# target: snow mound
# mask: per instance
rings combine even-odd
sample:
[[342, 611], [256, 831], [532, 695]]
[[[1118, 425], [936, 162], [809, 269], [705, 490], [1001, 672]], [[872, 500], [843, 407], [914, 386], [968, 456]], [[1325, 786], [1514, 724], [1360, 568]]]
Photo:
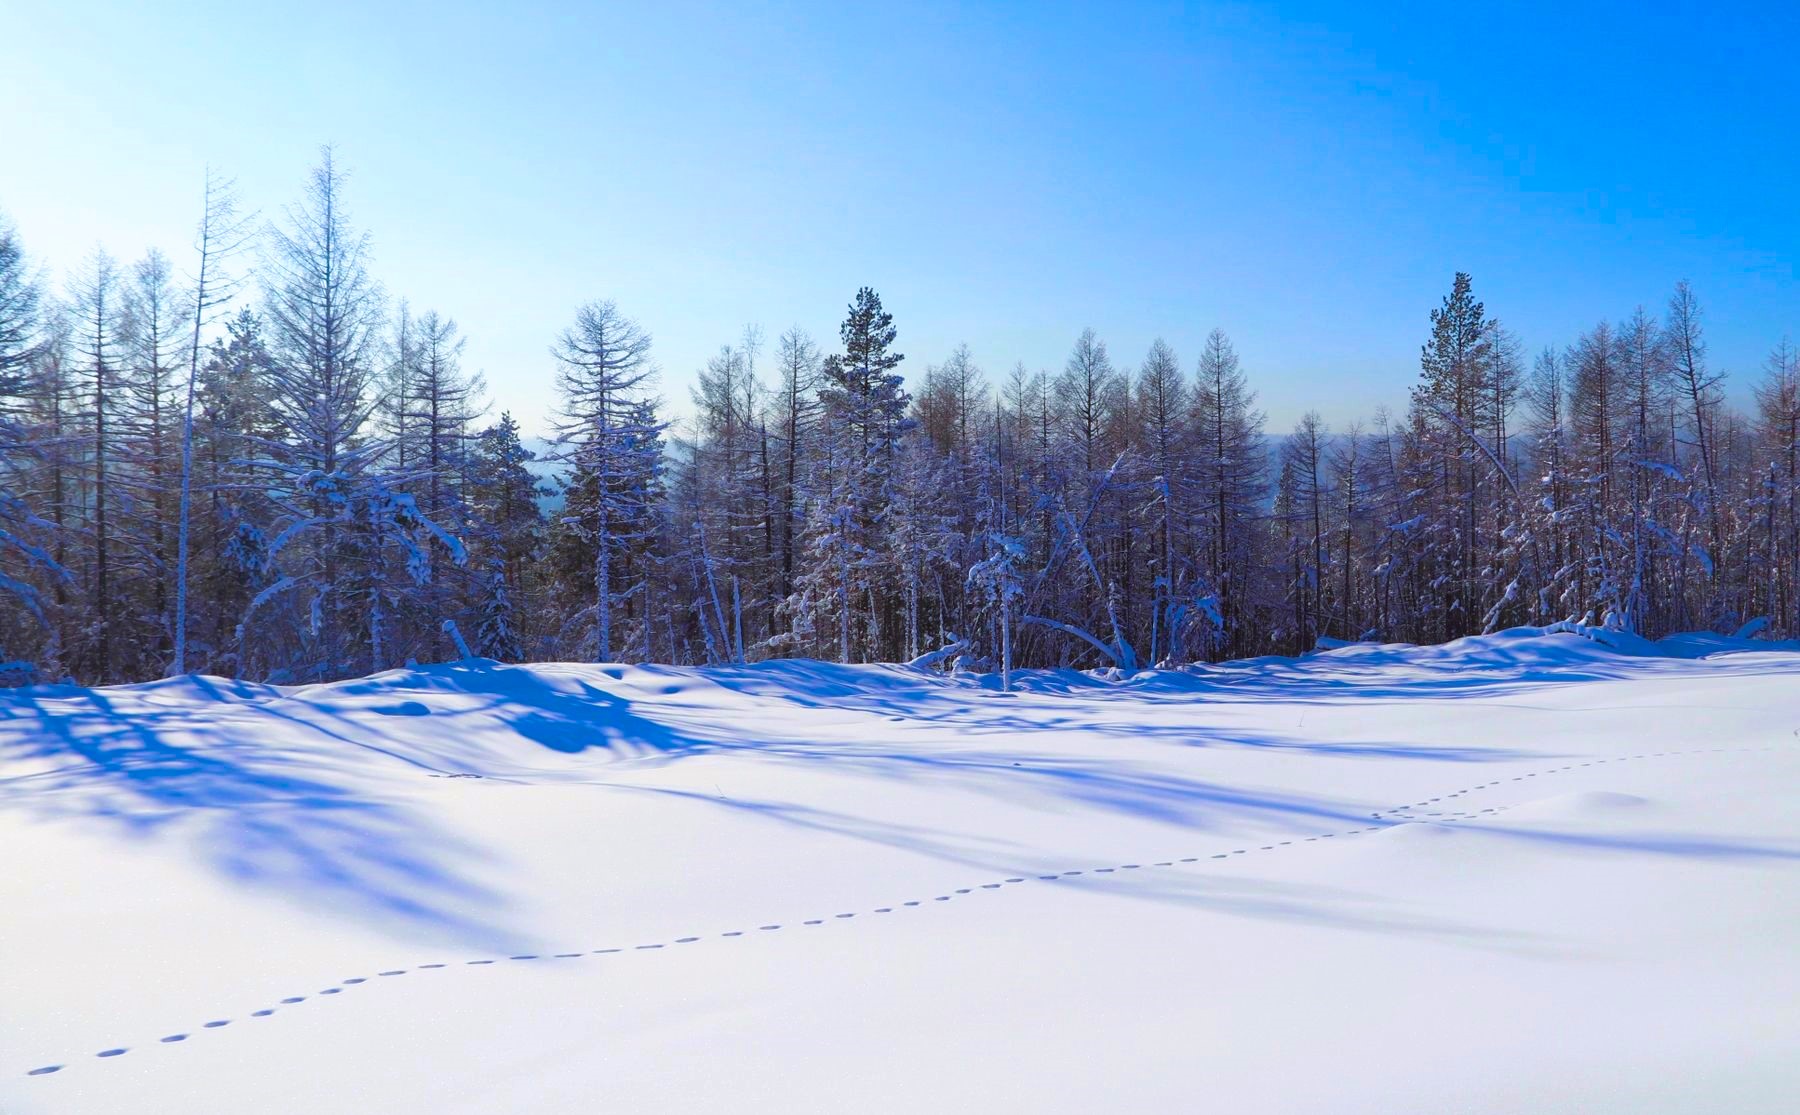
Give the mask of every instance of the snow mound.
[[1632, 794], [1608, 791], [1588, 791], [1568, 795], [1569, 805], [1583, 809], [1602, 810], [1629, 809], [1643, 806], [1649, 804], [1648, 799]]
[[1628, 793], [1599, 790], [1588, 790], [1554, 795], [1526, 802], [1509, 810], [1507, 816], [1511, 821], [1532, 820], [1576, 821], [1605, 819], [1642, 810], [1652, 804], [1648, 799]]
[[[957, 670], [946, 672], [900, 664], [839, 664], [807, 659], [777, 659], [736, 666], [687, 667], [656, 665], [549, 663], [510, 665], [472, 658], [462, 662], [412, 666], [341, 681], [287, 687], [199, 675], [91, 690], [53, 683], [0, 692], [0, 707], [9, 701], [88, 701], [90, 692], [103, 692], [160, 707], [261, 704], [285, 700], [353, 707], [396, 715], [421, 715], [420, 706], [406, 697], [475, 696], [531, 704], [544, 698], [691, 706], [773, 701], [808, 707], [837, 707], [905, 714], [946, 698], [960, 702], [971, 689], [998, 695], [998, 675]], [[1402, 683], [1415, 695], [1498, 682], [1560, 682], [1609, 680], [1668, 670], [1679, 663], [1753, 653], [1800, 654], [1800, 644], [1705, 632], [1675, 634], [1655, 641], [1599, 627], [1564, 622], [1540, 627], [1519, 627], [1434, 645], [1319, 640], [1318, 649], [1302, 656], [1267, 656], [1221, 663], [1143, 669], [1129, 675], [1116, 670], [1036, 669], [1014, 671], [1015, 689], [1022, 695], [1057, 697], [1125, 695], [1207, 696], [1257, 690], [1289, 696], [1297, 689], [1328, 688], [1348, 696], [1391, 697]]]
[[1375, 842], [1400, 846], [1435, 845], [1460, 835], [1455, 826], [1451, 825], [1424, 821], [1409, 821], [1394, 825], [1375, 834], [1372, 838]]

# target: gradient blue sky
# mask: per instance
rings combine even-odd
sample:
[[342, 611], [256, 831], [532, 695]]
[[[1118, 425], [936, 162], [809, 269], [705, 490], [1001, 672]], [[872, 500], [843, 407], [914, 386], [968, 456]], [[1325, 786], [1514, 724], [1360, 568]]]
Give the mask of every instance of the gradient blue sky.
[[1077, 332], [1091, 324], [1128, 368], [1160, 334], [1191, 364], [1210, 327], [1230, 332], [1277, 431], [1314, 406], [1335, 424], [1404, 402], [1431, 309], [1458, 268], [1474, 273], [1478, 295], [1535, 350], [1642, 304], [1659, 310], [1677, 279], [1692, 280], [1707, 309], [1715, 362], [1746, 383], [1781, 336], [1800, 331], [1799, 17], [1792, 6], [1343, 4], [1091, 5], [120, 3], [0, 1], [0, 200], [35, 257], [63, 269], [100, 244], [127, 259], [156, 244], [185, 262], [204, 164], [229, 172], [266, 215], [292, 199], [325, 141], [350, 169], [353, 218], [374, 234], [375, 272], [391, 293], [457, 318], [496, 401], [536, 429], [551, 398], [547, 345], [584, 299], [611, 298], [654, 333], [665, 395], [684, 408], [693, 370], [748, 323], [808, 328], [828, 351], [855, 287], [872, 284], [894, 313], [913, 376], [965, 340], [993, 380], [1013, 364], [1059, 369]]

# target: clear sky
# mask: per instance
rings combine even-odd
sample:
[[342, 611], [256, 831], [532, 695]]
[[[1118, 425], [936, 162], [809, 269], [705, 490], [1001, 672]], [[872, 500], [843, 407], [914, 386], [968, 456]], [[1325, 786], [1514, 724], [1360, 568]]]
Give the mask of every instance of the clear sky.
[[126, 259], [155, 244], [185, 262], [205, 164], [237, 177], [248, 200], [269, 215], [296, 196], [321, 142], [338, 146], [355, 220], [373, 233], [375, 272], [392, 295], [457, 318], [497, 400], [534, 429], [551, 401], [548, 344], [584, 299], [611, 298], [654, 333], [665, 395], [684, 407], [693, 370], [748, 323], [805, 327], [830, 352], [844, 306], [860, 284], [875, 286], [892, 312], [914, 376], [964, 340], [993, 380], [1014, 363], [1059, 369], [1077, 332], [1091, 324], [1128, 368], [1160, 334], [1191, 364], [1213, 325], [1230, 332], [1277, 431], [1314, 406], [1335, 424], [1405, 400], [1431, 309], [1458, 268], [1474, 273], [1477, 294], [1535, 350], [1642, 304], [1658, 311], [1678, 278], [1692, 281], [1707, 309], [1715, 362], [1747, 381], [1783, 334], [1800, 334], [1800, 19], [1791, 5], [1627, 4], [895, 4], [150, 3], [0, 0], [0, 200], [35, 257], [63, 269], [100, 244]]

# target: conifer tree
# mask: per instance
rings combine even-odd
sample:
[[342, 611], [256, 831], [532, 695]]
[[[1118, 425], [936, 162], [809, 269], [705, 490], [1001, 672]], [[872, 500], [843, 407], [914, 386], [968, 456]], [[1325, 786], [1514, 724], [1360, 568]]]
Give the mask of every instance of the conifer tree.
[[[214, 176], [209, 168], [204, 181], [202, 211], [195, 242], [197, 265], [194, 274], [181, 425], [176, 535], [175, 596], [170, 673], [175, 676], [187, 672], [188, 621], [194, 482], [195, 426], [203, 335], [213, 316], [235, 296], [239, 280], [225, 268], [250, 241], [249, 220], [239, 212], [234, 183]], [[214, 599], [210, 604], [216, 610], [221, 601]]]
[[[0, 685], [36, 681], [40, 665], [54, 664], [56, 632], [32, 574], [46, 575], [60, 582], [65, 573], [39, 538], [54, 527], [34, 510], [26, 495], [32, 481], [32, 467], [47, 448], [37, 443], [37, 424], [32, 420], [33, 364], [42, 350], [38, 336], [40, 293], [37, 283], [27, 271], [23, 249], [13, 227], [0, 216]], [[34, 627], [40, 638], [28, 642], [25, 632]]]
[[557, 361], [561, 408], [558, 420], [560, 456], [576, 470], [576, 485], [589, 485], [591, 504], [567, 508], [563, 521], [578, 529], [592, 550], [593, 661], [612, 661], [614, 608], [618, 601], [614, 568], [628, 537], [641, 536], [648, 528], [650, 506], [655, 499], [663, 425], [656, 418], [646, 391], [654, 370], [649, 361], [651, 337], [607, 300], [583, 305], [552, 351]]
[[263, 644], [281, 676], [332, 677], [362, 669], [385, 669], [393, 649], [393, 617], [398, 599], [430, 578], [429, 544], [443, 544], [460, 563], [461, 543], [420, 511], [413, 497], [392, 485], [380, 469], [390, 446], [369, 424], [382, 294], [365, 269], [369, 238], [350, 226], [344, 204], [344, 176], [327, 147], [309, 180], [305, 196], [273, 231], [262, 278], [269, 337], [268, 397], [283, 436], [250, 438], [257, 456], [246, 463], [246, 482], [258, 483], [273, 515], [246, 549], [252, 575], [264, 583], [239, 623], [239, 648], [246, 648], [261, 610], [277, 605], [272, 644]]
[[165, 670], [173, 640], [173, 609], [180, 492], [180, 411], [176, 384], [185, 329], [183, 294], [177, 290], [169, 261], [154, 250], [132, 267], [123, 291], [122, 337], [124, 342], [119, 447], [124, 470], [122, 488], [129, 496], [122, 532], [137, 570], [126, 575], [142, 590], [133, 612], [140, 612], [131, 641], [136, 662], [129, 668], [130, 677]]
[[[845, 351], [826, 360], [824, 370], [825, 446], [805, 541], [810, 564], [799, 585], [808, 610], [832, 610], [838, 629], [837, 652], [840, 661], [852, 661], [858, 645], [866, 656], [880, 653], [880, 605], [876, 597], [881, 588], [882, 522], [892, 496], [892, 477], [899, 438], [911, 427], [906, 413], [909, 399], [896, 370], [904, 357], [891, 349], [897, 334], [892, 319], [873, 290], [864, 286], [852, 301], [839, 333]], [[860, 626], [862, 639], [852, 634]]]
[[1257, 543], [1266, 493], [1267, 452], [1263, 442], [1263, 421], [1234, 347], [1222, 330], [1211, 330], [1197, 365], [1193, 415], [1195, 500], [1204, 539], [1203, 573], [1214, 596], [1218, 621], [1199, 648], [1211, 660], [1242, 649], [1245, 625], [1250, 621], [1253, 580], [1259, 560]]

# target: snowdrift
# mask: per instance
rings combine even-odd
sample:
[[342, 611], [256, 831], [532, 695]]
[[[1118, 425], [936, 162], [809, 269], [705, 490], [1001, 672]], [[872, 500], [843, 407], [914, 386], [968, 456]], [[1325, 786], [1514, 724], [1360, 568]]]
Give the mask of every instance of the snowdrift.
[[717, 669], [472, 663], [414, 668], [328, 685], [276, 688], [201, 677], [95, 690], [47, 687], [0, 692], [0, 1110], [11, 1112], [782, 1110], [1787, 1111], [1800, 1079], [1791, 1050], [1800, 1033], [1800, 820], [1792, 806], [1800, 764], [1800, 648], [1710, 635], [1645, 641], [1560, 625], [1424, 647], [1354, 644], [1293, 658], [1134, 673], [1022, 671], [1008, 694], [993, 677], [791, 660]]

